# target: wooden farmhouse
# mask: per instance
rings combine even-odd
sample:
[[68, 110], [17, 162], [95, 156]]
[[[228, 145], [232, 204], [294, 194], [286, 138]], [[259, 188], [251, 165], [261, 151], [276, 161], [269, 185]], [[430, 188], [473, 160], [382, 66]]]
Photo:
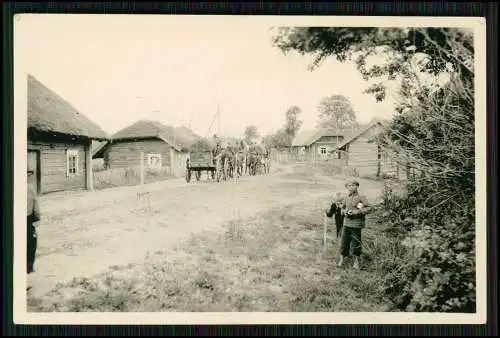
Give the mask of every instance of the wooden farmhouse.
[[107, 134], [98, 125], [91, 121], [71, 105], [32, 76], [28, 74], [27, 150], [27, 158], [28, 170], [33, 171], [28, 183], [32, 185], [39, 194], [66, 190], [93, 189], [92, 174], [92, 140], [107, 140]]
[[144, 168], [149, 170], [162, 169], [169, 169], [172, 174], [176, 176], [183, 176], [185, 171], [185, 167], [189, 146], [200, 137], [185, 127], [173, 128], [155, 121], [145, 120], [141, 120], [115, 133], [107, 144], [96, 146], [93, 156], [95, 158], [103, 157], [106, 169], [112, 169], [136, 167], [141, 167], [141, 153], [142, 155], [142, 164]]
[[385, 125], [382, 121], [374, 120], [366, 126], [336, 146], [335, 152], [335, 156], [343, 160], [343, 164], [355, 171], [356, 175], [363, 176], [374, 176], [378, 177], [384, 175], [398, 176], [398, 172], [399, 168], [385, 150], [381, 146], [376, 137], [384, 130]]
[[310, 160], [317, 160], [326, 159], [331, 152], [331, 151], [335, 149], [337, 145], [343, 141], [345, 136], [340, 130], [330, 129], [323, 128], [318, 130], [305, 130], [298, 133], [292, 142], [292, 149], [294, 153], [303, 155]]

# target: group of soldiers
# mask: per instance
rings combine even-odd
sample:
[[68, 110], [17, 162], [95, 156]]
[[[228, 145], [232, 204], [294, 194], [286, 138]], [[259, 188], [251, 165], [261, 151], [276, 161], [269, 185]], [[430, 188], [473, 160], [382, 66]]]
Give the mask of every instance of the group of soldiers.
[[242, 176], [245, 174], [253, 175], [262, 174], [269, 174], [270, 170], [270, 152], [268, 148], [257, 146], [245, 147], [242, 141], [236, 145], [228, 145], [224, 147], [221, 142], [217, 142], [216, 146], [213, 152], [216, 163], [216, 167], [221, 169], [224, 175], [224, 179]]

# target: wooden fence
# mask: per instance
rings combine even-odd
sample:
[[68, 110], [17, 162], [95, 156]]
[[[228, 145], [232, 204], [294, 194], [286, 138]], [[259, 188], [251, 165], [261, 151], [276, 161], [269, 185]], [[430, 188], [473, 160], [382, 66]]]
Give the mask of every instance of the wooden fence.
[[356, 168], [348, 166], [346, 162], [345, 154], [341, 160], [335, 154], [314, 155], [310, 153], [303, 154], [285, 151], [273, 151], [271, 154], [271, 159], [274, 163], [285, 164], [302, 164], [314, 166], [328, 167], [331, 172], [340, 175], [345, 175], [356, 176]]
[[389, 157], [383, 157], [379, 159], [380, 163], [378, 165], [376, 157], [372, 154], [367, 153], [359, 154], [355, 154], [356, 158], [352, 161], [348, 161], [349, 153], [341, 152], [341, 159], [338, 158], [338, 154], [334, 154], [330, 153], [321, 155], [309, 153], [300, 153], [275, 150], [271, 152], [271, 159], [274, 163], [287, 164], [299, 164], [328, 166], [332, 172], [341, 175], [356, 176], [376, 179], [383, 178], [390, 178], [399, 181], [406, 181], [409, 176], [413, 176], [417, 173], [414, 170], [406, 169], [404, 165], [395, 161], [391, 161]]
[[341, 166], [345, 165], [345, 159], [338, 159], [336, 155], [333, 154], [315, 155], [311, 153], [301, 153], [282, 151], [271, 151], [271, 160], [276, 163], [280, 163], [285, 164], [290, 163], [320, 163], [327, 162], [331, 163], [336, 166]]
[[122, 186], [130, 186], [144, 184], [171, 179], [180, 177], [178, 168], [165, 167], [153, 168], [148, 168], [144, 162], [144, 157], [142, 154], [141, 157], [140, 166], [133, 166], [122, 168], [99, 170], [93, 171], [93, 177], [94, 189], [98, 190], [108, 188]]

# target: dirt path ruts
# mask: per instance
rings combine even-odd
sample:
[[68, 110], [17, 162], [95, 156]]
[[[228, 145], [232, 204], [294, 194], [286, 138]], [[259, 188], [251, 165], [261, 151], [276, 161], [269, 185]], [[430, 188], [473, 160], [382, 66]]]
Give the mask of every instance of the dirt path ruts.
[[[229, 220], [239, 217], [244, 218], [280, 205], [328, 194], [328, 188], [322, 185], [301, 184], [280, 179], [278, 175], [272, 176], [242, 177], [238, 183], [230, 182], [208, 184], [203, 182], [186, 183], [179, 180], [139, 187], [132, 187], [96, 192], [96, 194], [87, 193], [42, 202], [42, 207], [45, 211], [44, 218], [39, 227], [39, 245], [38, 256], [35, 267], [37, 271], [31, 275], [34, 296], [38, 296], [49, 291], [59, 282], [66, 282], [73, 278], [93, 275], [106, 270], [112, 265], [122, 265], [142, 260], [150, 253], [157, 252], [177, 243], [191, 234], [209, 228], [214, 228]], [[150, 192], [147, 194], [137, 194], [142, 192]]]

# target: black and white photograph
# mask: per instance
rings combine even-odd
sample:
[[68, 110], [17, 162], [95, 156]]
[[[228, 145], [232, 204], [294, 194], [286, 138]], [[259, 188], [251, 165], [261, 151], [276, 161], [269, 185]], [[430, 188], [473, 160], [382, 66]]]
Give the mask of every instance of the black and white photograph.
[[34, 324], [211, 324], [215, 323], [296, 324], [422, 324], [445, 323], [478, 324], [486, 322], [486, 31], [484, 18], [422, 17], [336, 17], [31, 14], [21, 14], [14, 18], [15, 193], [14, 218], [14, 322]]

